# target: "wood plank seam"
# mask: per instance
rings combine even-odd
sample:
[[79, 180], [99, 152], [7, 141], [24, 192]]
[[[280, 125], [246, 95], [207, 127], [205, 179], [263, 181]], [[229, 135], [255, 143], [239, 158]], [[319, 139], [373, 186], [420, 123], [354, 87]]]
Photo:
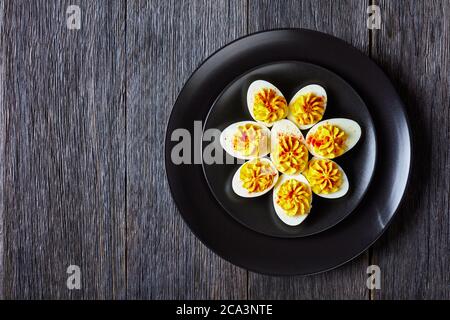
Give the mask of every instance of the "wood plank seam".
[[[368, 29], [369, 52], [369, 58], [372, 59], [372, 52], [373, 40], [374, 32], [372, 29]], [[368, 251], [368, 266], [372, 265], [373, 263], [373, 246], [371, 246]], [[368, 294], [368, 300], [374, 300], [373, 289], [368, 288], [367, 286]], [[375, 0], [368, 0], [368, 5], [376, 5]]]
[[5, 54], [3, 34], [4, 34], [4, 1], [0, 1], [0, 300], [4, 300], [4, 236], [5, 236], [3, 227], [4, 211], [4, 184], [5, 158], [6, 130], [6, 108], [4, 108], [4, 93], [5, 79], [4, 75], [5, 61]]
[[124, 289], [125, 300], [129, 299], [128, 298], [128, 265], [127, 261], [128, 247], [128, 154], [127, 150], [128, 146], [128, 136], [127, 119], [128, 103], [127, 99], [128, 85], [128, 59], [127, 55], [128, 51], [128, 40], [127, 42], [128, 35], [127, 31], [128, 13], [128, 0], [125, 0], [124, 27], [125, 28], [124, 32], [125, 36], [124, 38], [125, 48], [124, 50], [125, 54], [124, 77], [124, 90], [122, 94], [124, 102], [124, 123], [125, 145], [125, 151], [124, 156], [125, 160], [124, 189], [125, 187], [124, 203], [124, 226], [125, 230], [124, 249], [124, 269], [125, 291]]

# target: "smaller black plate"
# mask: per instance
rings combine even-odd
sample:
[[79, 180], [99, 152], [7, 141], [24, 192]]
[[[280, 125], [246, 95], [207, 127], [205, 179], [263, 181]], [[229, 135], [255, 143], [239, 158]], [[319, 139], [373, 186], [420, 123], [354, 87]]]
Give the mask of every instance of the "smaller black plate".
[[[327, 109], [325, 113], [324, 119], [339, 117], [352, 119], [358, 122], [362, 129], [362, 137], [356, 146], [348, 152], [335, 160], [345, 171], [349, 179], [350, 189], [346, 196], [339, 199], [326, 199], [313, 195], [312, 210], [309, 217], [300, 225], [294, 227], [285, 225], [276, 215], [272, 202], [272, 191], [261, 197], [248, 199], [237, 196], [232, 190], [231, 181], [240, 164], [216, 164], [208, 165], [203, 162], [203, 168], [206, 179], [213, 194], [224, 209], [233, 217], [248, 228], [266, 235], [287, 238], [307, 236], [321, 232], [337, 224], [351, 213], [361, 201], [368, 187], [374, 171], [376, 155], [376, 148], [375, 131], [372, 119], [366, 106], [354, 89], [341, 78], [330, 71], [316, 65], [295, 61], [285, 61], [273, 63], [256, 68], [238, 78], [225, 88], [213, 105], [204, 124], [204, 130], [215, 128], [222, 131], [232, 123], [244, 120], [253, 120], [248, 111], [246, 103], [247, 89], [251, 82], [258, 79], [269, 81], [279, 88], [285, 96], [288, 102], [299, 89], [309, 84], [319, 84], [326, 89], [328, 97]], [[203, 150], [210, 143], [203, 141]], [[305, 137], [308, 131], [302, 131]], [[219, 140], [213, 142], [219, 144]]]

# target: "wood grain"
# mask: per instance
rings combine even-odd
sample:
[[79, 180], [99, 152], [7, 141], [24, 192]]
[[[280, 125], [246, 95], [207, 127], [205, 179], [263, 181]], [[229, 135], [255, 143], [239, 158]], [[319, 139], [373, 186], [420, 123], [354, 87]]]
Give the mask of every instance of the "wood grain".
[[450, 220], [449, 216], [450, 172], [450, 150], [448, 146], [450, 139], [450, 103], [449, 99], [450, 77], [450, 26], [448, 16], [450, 9], [450, 1], [412, 1], [403, 0], [399, 1], [377, 1], [382, 13], [382, 28], [373, 33], [373, 57], [388, 74], [395, 84], [406, 105], [410, 119], [414, 143], [413, 169], [408, 192], [402, 207], [389, 230], [374, 249], [374, 263], [380, 266], [382, 274], [381, 290], [376, 290], [372, 295], [377, 299], [450, 299], [450, 267], [449, 254]]
[[3, 221], [5, 213], [4, 210], [4, 185], [5, 159], [6, 126], [6, 115], [4, 107], [4, 91], [5, 83], [4, 74], [5, 66], [4, 68], [5, 54], [3, 37], [4, 29], [4, 4], [3, 0], [0, 4], [0, 300], [4, 300], [4, 240]]
[[[0, 1], [0, 298], [135, 299], [422, 299], [450, 299], [449, 247], [450, 141], [450, 24], [448, 19], [450, 0], [339, 0], [248, 0], [92, 1], [88, 0], [34, 1]], [[170, 195], [164, 172], [163, 141], [169, 114], [178, 93], [189, 76], [202, 61], [223, 45], [245, 34], [278, 27], [302, 27], [325, 32], [342, 38], [373, 58], [390, 76], [406, 104], [411, 121], [415, 150], [411, 183], [404, 204], [387, 232], [371, 251], [339, 269], [316, 276], [280, 278], [249, 273], [222, 260], [199, 242], [181, 219]], [[373, 1], [381, 7], [382, 29], [369, 34], [366, 26], [366, 8]], [[365, 286], [367, 265], [373, 263], [381, 267], [382, 289], [369, 293]], [[65, 14], [68, 4], [79, 5], [82, 11], [82, 30], [71, 31], [66, 28]], [[71, 264], [80, 265], [82, 274], [82, 289], [71, 291], [66, 288], [66, 268]]]
[[[4, 175], [4, 283], [5, 297], [25, 299], [60, 298], [125, 298], [125, 115], [124, 108], [125, 10], [124, 1], [105, 2], [99, 1], [4, 1], [4, 28], [2, 36], [5, 51], [3, 77], [5, 85], [2, 107], [5, 121], [1, 131], [6, 133]], [[65, 15], [68, 4], [80, 5], [82, 15], [82, 25], [79, 31], [67, 30]], [[72, 264], [80, 266], [82, 290], [67, 290], [67, 267]]]
[[[272, 28], [289, 27], [299, 27], [322, 31], [340, 37], [367, 54], [369, 50], [368, 33], [366, 26], [366, 13], [367, 2], [358, 0], [350, 1], [305, 0], [297, 1], [293, 0], [289, 1], [263, 0], [265, 1], [250, 1], [248, 24], [249, 32], [253, 32]], [[324, 274], [306, 277], [298, 277], [280, 278], [263, 276], [249, 272], [249, 299], [368, 299], [368, 292], [366, 285], [366, 270], [368, 263], [368, 255], [364, 254], [357, 259], [338, 269]]]
[[189, 230], [174, 206], [165, 177], [163, 144], [166, 124], [177, 95], [188, 77], [205, 58], [226, 43], [245, 33], [246, 1], [209, 1], [205, 0], [189, 1], [167, 1], [129, 1], [127, 8], [127, 279], [127, 293], [129, 298], [164, 299], [205, 299], [209, 298], [236, 299], [246, 298], [246, 271], [229, 264], [204, 247]]

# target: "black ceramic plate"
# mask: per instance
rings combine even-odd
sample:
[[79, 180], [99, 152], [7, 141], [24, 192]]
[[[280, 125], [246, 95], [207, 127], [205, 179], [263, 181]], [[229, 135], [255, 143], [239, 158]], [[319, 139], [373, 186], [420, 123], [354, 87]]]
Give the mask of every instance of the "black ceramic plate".
[[[248, 86], [255, 80], [261, 79], [271, 82], [280, 89], [289, 102], [297, 91], [308, 84], [318, 84], [326, 89], [328, 99], [327, 108], [324, 119], [340, 117], [348, 118], [358, 122], [362, 128], [362, 137], [356, 146], [348, 152], [335, 160], [345, 171], [350, 183], [350, 190], [344, 197], [337, 199], [326, 199], [313, 195], [312, 209], [308, 218], [301, 224], [297, 226], [288, 226], [279, 219], [273, 207], [272, 192], [256, 198], [241, 198], [234, 193], [231, 187], [232, 177], [241, 164], [227, 164], [225, 155], [220, 163], [210, 164], [203, 164], [206, 178], [213, 194], [225, 210], [239, 222], [255, 231], [271, 236], [286, 237], [295, 237], [306, 236], [323, 231], [333, 226], [346, 217], [354, 210], [362, 199], [367, 189], [374, 170], [376, 153], [375, 130], [370, 114], [361, 98], [344, 80], [335, 74], [323, 68], [308, 63], [291, 61], [273, 63], [253, 69], [241, 76], [226, 87], [214, 104], [205, 121], [204, 130], [213, 129], [223, 130], [232, 123], [245, 120], [253, 120], [248, 111], [246, 99]], [[212, 143], [220, 144], [218, 140], [212, 142], [207, 139], [203, 139], [203, 151]], [[307, 130], [302, 133], [306, 136]]]
[[[182, 216], [191, 229], [203, 243], [224, 258], [237, 265], [261, 273], [283, 275], [304, 275], [325, 271], [340, 265], [359, 255], [378, 239], [392, 219], [404, 195], [410, 170], [411, 146], [409, 127], [403, 104], [389, 80], [377, 65], [356, 49], [341, 40], [325, 34], [309, 30], [285, 29], [254, 34], [230, 43], [207, 59], [192, 75], [180, 93], [171, 113], [167, 129], [165, 145], [165, 158], [167, 177], [173, 197]], [[298, 61], [311, 63], [325, 68], [339, 75], [357, 91], [369, 110], [376, 130], [378, 156], [372, 181], [363, 200], [352, 214], [333, 227], [311, 236], [291, 238], [271, 237], [249, 229], [230, 216], [216, 200], [207, 184], [201, 164], [189, 164], [175, 165], [171, 158], [172, 149], [179, 143], [171, 139], [174, 130], [180, 128], [191, 132], [198, 150], [193, 150], [196, 156], [201, 150], [201, 132], [194, 135], [194, 121], [204, 121], [211, 107], [220, 94], [234, 79], [259, 66], [280, 61]]]

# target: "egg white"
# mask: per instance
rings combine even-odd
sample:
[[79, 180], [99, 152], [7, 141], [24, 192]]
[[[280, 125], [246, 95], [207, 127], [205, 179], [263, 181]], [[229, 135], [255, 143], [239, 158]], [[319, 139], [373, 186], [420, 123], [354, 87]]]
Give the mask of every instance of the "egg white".
[[[342, 184], [339, 189], [339, 190], [333, 193], [326, 194], [322, 194], [316, 193], [313, 191], [314, 194], [320, 197], [330, 199], [334, 199], [342, 197], [346, 195], [349, 189], [349, 181], [344, 170], [343, 170], [341, 166], [334, 161], [330, 159], [326, 159], [333, 162], [337, 165], [337, 166], [342, 175]], [[310, 161], [317, 160], [321, 158], [313, 157]]]
[[[242, 182], [240, 178], [240, 172], [242, 168], [248, 161], [239, 167], [237, 171], [235, 173], [232, 180], [232, 188], [235, 193], [239, 196], [246, 198], [252, 198], [256, 197], [261, 196], [272, 190], [275, 185], [278, 181], [279, 175], [277, 170], [271, 161], [267, 158], [260, 158], [259, 160], [266, 163], [270, 164], [271, 167], [273, 171], [276, 175], [273, 180], [273, 182], [271, 186], [265, 190], [260, 192], [255, 192], [251, 193], [246, 189], [243, 187]], [[256, 160], [249, 160], [252, 161], [258, 161]]]
[[[236, 158], [245, 160], [249, 160], [265, 156], [270, 152], [270, 138], [271, 134], [270, 130], [266, 127], [254, 121], [240, 121], [242, 122], [237, 122], [230, 125], [227, 128], [223, 130], [220, 136], [220, 144], [225, 151], [232, 156]], [[252, 156], [245, 156], [234, 150], [233, 145], [233, 136], [239, 126], [245, 125], [248, 124], [252, 124], [261, 128], [263, 136], [265, 136], [267, 143], [262, 143], [260, 146], [260, 151], [258, 155]]]
[[[285, 182], [291, 179], [294, 179], [298, 181], [306, 184], [312, 193], [308, 180], [301, 174], [293, 175], [289, 175], [283, 174], [278, 180], [273, 192], [273, 203], [275, 211], [280, 220], [286, 224], [290, 226], [295, 226], [301, 224], [309, 215], [309, 211], [307, 214], [301, 215], [292, 216], [288, 216], [283, 208], [277, 204], [277, 194], [281, 185]], [[312, 207], [311, 203], [312, 201], [312, 197], [311, 195], [310, 210]]]
[[314, 134], [320, 126], [329, 124], [330, 125], [337, 126], [346, 132], [347, 138], [345, 142], [346, 147], [343, 155], [355, 146], [359, 140], [361, 136], [361, 128], [357, 122], [353, 120], [342, 118], [334, 118], [325, 120], [319, 122], [311, 128], [308, 132], [306, 136], [306, 144], [311, 154], [316, 157], [321, 158], [325, 158], [320, 155], [316, 154], [312, 145], [308, 141], [310, 136]]
[[278, 141], [278, 138], [280, 134], [288, 135], [292, 135], [298, 137], [303, 141], [304, 141], [304, 137], [302, 133], [296, 125], [291, 121], [286, 119], [282, 119], [274, 123], [272, 128], [271, 131], [271, 144], [272, 148], [271, 152], [273, 152]]
[[291, 135], [297, 137], [306, 145], [304, 137], [302, 133], [298, 127], [291, 121], [286, 119], [282, 119], [274, 123], [274, 124], [271, 130], [271, 143], [270, 141], [271, 149], [270, 158], [276, 167], [277, 160], [275, 157], [275, 152], [277, 148], [279, 137], [279, 135]]
[[324, 112], [325, 114], [327, 103], [327, 94], [325, 90], [322, 86], [316, 84], [312, 84], [304, 87], [297, 92], [292, 98], [289, 103], [288, 119], [294, 122], [302, 130], [306, 130], [314, 126], [315, 123], [307, 125], [301, 125], [296, 123], [294, 114], [291, 111], [291, 107], [296, 100], [301, 96], [306, 94], [311, 93], [315, 94], [317, 96], [321, 96], [325, 97]]
[[274, 122], [268, 123], [263, 122], [256, 119], [255, 118], [253, 110], [255, 95], [262, 89], [273, 89], [276, 93], [278, 95], [284, 97], [281, 91], [275, 86], [269, 82], [264, 80], [257, 80], [253, 82], [252, 82], [249, 87], [247, 91], [247, 104], [249, 112], [253, 119], [257, 122], [267, 127], [271, 127], [272, 126]]

